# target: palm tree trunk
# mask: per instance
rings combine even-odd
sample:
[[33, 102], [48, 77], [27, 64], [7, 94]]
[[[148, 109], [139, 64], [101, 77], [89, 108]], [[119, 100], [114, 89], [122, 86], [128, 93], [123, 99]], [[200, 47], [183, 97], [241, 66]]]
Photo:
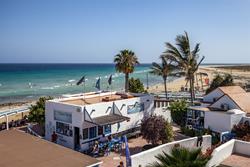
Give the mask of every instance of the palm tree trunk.
[[129, 86], [129, 74], [127, 72], [125, 75], [125, 92], [128, 92]]
[[167, 91], [167, 78], [164, 78], [164, 85], [166, 100], [168, 98]]
[[194, 77], [193, 79], [192, 86], [193, 84], [192, 88], [193, 98], [193, 102], [195, 99], [195, 94], [194, 81]]
[[191, 101], [192, 106], [195, 98], [194, 87], [194, 76], [190, 77], [190, 89]]
[[190, 96], [191, 104], [193, 104], [193, 79], [191, 77], [189, 81], [190, 85]]

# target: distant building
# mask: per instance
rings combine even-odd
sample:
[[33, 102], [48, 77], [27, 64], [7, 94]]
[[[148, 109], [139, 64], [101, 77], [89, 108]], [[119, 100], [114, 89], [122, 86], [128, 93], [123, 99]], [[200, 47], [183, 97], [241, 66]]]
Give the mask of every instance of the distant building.
[[102, 162], [96, 159], [86, 155], [47, 141], [18, 130], [6, 130], [0, 132], [0, 167], [33, 167], [37, 166], [42, 167], [85, 167], [98, 167]]
[[[57, 143], [70, 148], [75, 149], [87, 150], [93, 145], [94, 141], [99, 139], [102, 135], [119, 134], [129, 133], [138, 131], [142, 120], [146, 116], [148, 116], [154, 113], [154, 96], [147, 94], [128, 94], [116, 92], [106, 92], [104, 93], [89, 93], [78, 95], [73, 95], [60, 99], [50, 100], [46, 102], [46, 125], [45, 123], [46, 131], [45, 138], [51, 141], [51, 136], [54, 130], [57, 133], [58, 137]], [[163, 111], [157, 110], [156, 114], [167, 114]]]
[[231, 131], [234, 125], [248, 118], [245, 116], [250, 114], [250, 94], [243, 89], [239, 86], [227, 86], [225, 87], [220, 87], [211, 92], [203, 97], [203, 103], [199, 106], [193, 106], [189, 107], [188, 117], [187, 120], [187, 124], [193, 127], [198, 129], [209, 128], [213, 131], [221, 134], [222, 132]]

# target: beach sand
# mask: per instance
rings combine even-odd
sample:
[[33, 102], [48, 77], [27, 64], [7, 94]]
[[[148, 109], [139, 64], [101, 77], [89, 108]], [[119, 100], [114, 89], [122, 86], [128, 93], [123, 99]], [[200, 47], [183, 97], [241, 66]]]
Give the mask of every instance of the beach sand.
[[[210, 83], [217, 74], [230, 74], [233, 76], [235, 84], [243, 86], [250, 84], [250, 66], [243, 66], [239, 68], [239, 66], [229, 66], [223, 67], [225, 66], [222, 66], [218, 67], [200, 67], [198, 71], [198, 72], [205, 73], [209, 76], [203, 76], [202, 78], [203, 86], [203, 90], [206, 90], [208, 87], [209, 86], [205, 84], [205, 79], [208, 78]], [[185, 77], [182, 77], [170, 82], [167, 83], [167, 88], [169, 92], [177, 92], [181, 91], [181, 87], [187, 87], [185, 88], [189, 89], [189, 84], [185, 79]], [[149, 86], [148, 92], [151, 93], [160, 93], [164, 92], [164, 87], [163, 83], [161, 84], [154, 85], [150, 87]], [[198, 82], [198, 84], [196, 79], [195, 82], [195, 87], [199, 87], [199, 90], [202, 91], [201, 80], [202, 79], [198, 76], [197, 75]]]

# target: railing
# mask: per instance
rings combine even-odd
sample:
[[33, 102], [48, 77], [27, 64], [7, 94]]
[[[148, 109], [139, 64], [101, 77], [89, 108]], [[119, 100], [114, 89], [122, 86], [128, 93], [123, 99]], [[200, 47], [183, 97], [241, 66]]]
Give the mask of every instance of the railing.
[[28, 122], [27, 128], [27, 132], [30, 134], [40, 138], [43, 139], [43, 137], [39, 135], [34, 131], [32, 129], [33, 125], [29, 123]]
[[169, 107], [170, 106], [170, 102], [172, 102], [172, 100], [162, 99], [154, 99], [154, 107], [157, 108]]

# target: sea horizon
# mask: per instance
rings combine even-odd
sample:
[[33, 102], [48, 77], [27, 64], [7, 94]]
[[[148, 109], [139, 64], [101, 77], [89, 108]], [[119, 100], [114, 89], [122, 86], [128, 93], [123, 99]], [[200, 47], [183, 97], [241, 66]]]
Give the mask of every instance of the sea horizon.
[[[58, 97], [64, 94], [70, 94], [94, 91], [97, 91], [95, 84], [99, 76], [101, 80], [101, 90], [111, 91], [123, 91], [124, 87], [124, 74], [115, 71], [115, 65], [112, 63], [1, 63], [0, 70], [0, 104], [11, 103], [34, 100], [42, 96], [49, 96]], [[135, 67], [135, 71], [129, 77], [139, 78], [143, 83], [145, 87], [162, 83], [162, 77], [149, 74], [151, 63], [143, 63]], [[200, 66], [216, 66], [239, 65], [250, 65], [245, 63], [237, 64], [238, 63], [232, 64], [207, 63]], [[77, 86], [76, 83], [84, 74], [86, 77], [86, 86], [84, 91], [82, 86]], [[111, 74], [113, 75], [113, 79], [112, 90], [108, 83], [108, 79]], [[168, 81], [172, 81], [177, 78], [169, 77]], [[147, 74], [148, 76], [148, 82], [147, 79]]]
[[[56, 97], [60, 96], [64, 94], [70, 94], [94, 91], [97, 91], [95, 84], [99, 76], [101, 80], [101, 90], [116, 91], [122, 91], [124, 87], [124, 74], [115, 71], [115, 67], [113, 63], [79, 63], [75, 64], [69, 63], [36, 63], [38, 64], [30, 63], [8, 63], [10, 64], [3, 63], [0, 67], [0, 104], [9, 103], [13, 103], [21, 101], [26, 101], [35, 100], [41, 96], [51, 96]], [[134, 73], [130, 75], [131, 77], [138, 78], [147, 86], [146, 76], [150, 69], [150, 64], [139, 64], [135, 69]], [[149, 74], [149, 80], [148, 84], [151, 85], [156, 84], [161, 82], [161, 78], [153, 75]], [[76, 83], [84, 74], [86, 78], [85, 90], [83, 90], [83, 86], [77, 86]], [[108, 79], [111, 74], [113, 75], [112, 90], [108, 83]]]

